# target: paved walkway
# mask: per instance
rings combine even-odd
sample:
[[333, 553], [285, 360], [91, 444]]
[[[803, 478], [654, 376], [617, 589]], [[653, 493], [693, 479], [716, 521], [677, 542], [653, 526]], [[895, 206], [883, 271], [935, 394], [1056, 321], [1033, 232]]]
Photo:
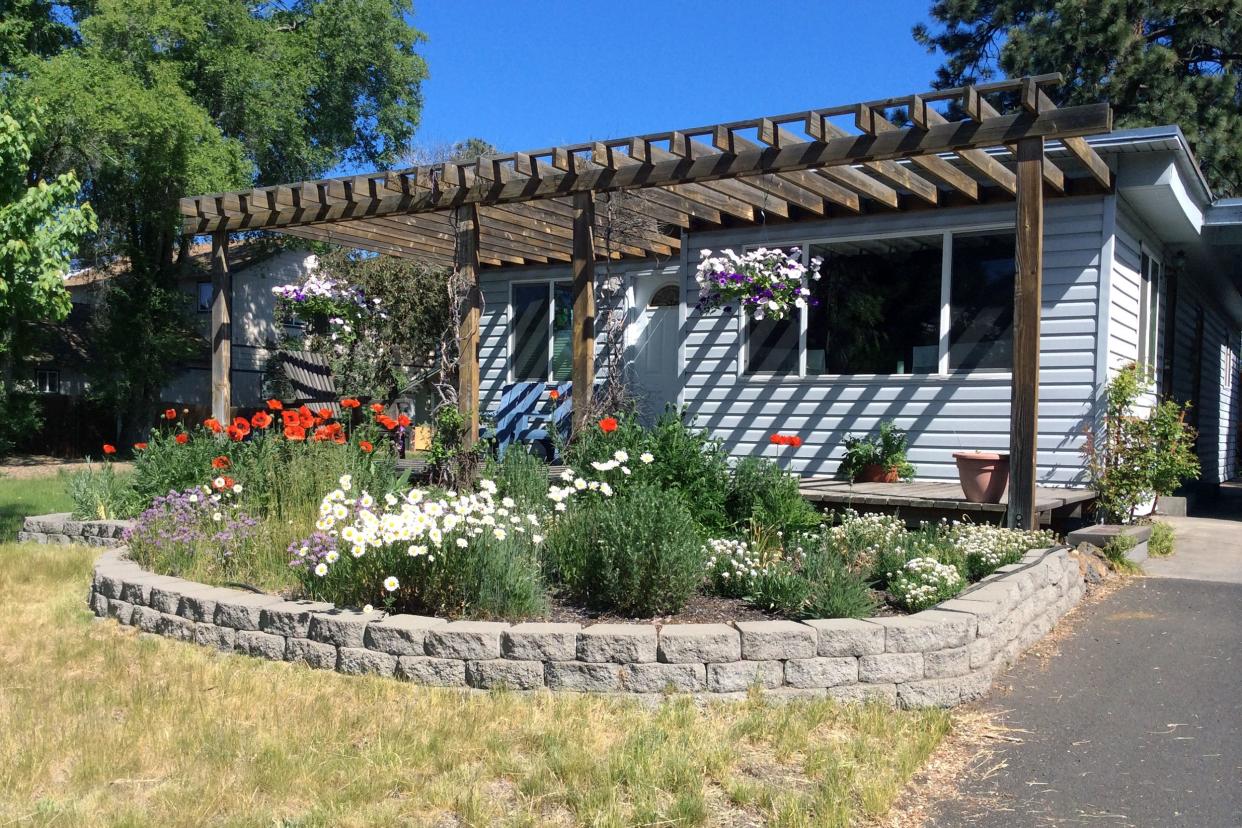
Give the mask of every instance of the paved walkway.
[[1132, 579], [1116, 592], [1071, 616], [1069, 635], [1056, 646], [1059, 652], [1046, 660], [1028, 654], [997, 682], [998, 690], [982, 707], [999, 715], [1022, 742], [1004, 745], [963, 783], [960, 797], [940, 804], [930, 825], [945, 828], [952, 826], [1180, 826], [1235, 828], [1242, 826], [1242, 574], [1242, 521], [1178, 519], [1178, 553], [1172, 558], [1147, 564], [1162, 576]]

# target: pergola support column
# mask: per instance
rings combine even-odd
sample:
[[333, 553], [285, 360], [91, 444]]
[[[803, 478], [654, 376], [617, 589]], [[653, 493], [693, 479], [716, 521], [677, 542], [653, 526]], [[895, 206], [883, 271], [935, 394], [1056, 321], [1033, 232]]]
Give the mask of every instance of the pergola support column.
[[1036, 529], [1035, 498], [1037, 449], [1040, 342], [1040, 319], [1042, 299], [1043, 175], [1043, 137], [1022, 138], [1017, 143], [1016, 277], [1015, 282], [1011, 425], [1010, 430], [1010, 474], [1007, 523], [1011, 528]]
[[593, 192], [576, 192], [573, 197], [573, 235], [572, 256], [573, 290], [572, 371], [572, 417], [574, 428], [580, 428], [590, 413], [593, 401], [595, 372], [595, 318], [594, 247], [593, 241], [594, 209]]
[[211, 328], [212, 355], [211, 370], [212, 381], [211, 402], [212, 417], [222, 424], [228, 424], [231, 418], [231, 327], [232, 277], [228, 263], [228, 231], [220, 230], [212, 234], [212, 258], [211, 263], [212, 283]]
[[478, 282], [479, 258], [479, 221], [477, 205], [462, 205], [455, 209], [455, 267], [458, 280], [464, 294], [460, 313], [458, 336], [459, 355], [458, 378], [458, 408], [466, 421], [462, 442], [464, 448], [471, 449], [479, 440], [479, 383], [480, 379], [479, 348], [481, 297]]

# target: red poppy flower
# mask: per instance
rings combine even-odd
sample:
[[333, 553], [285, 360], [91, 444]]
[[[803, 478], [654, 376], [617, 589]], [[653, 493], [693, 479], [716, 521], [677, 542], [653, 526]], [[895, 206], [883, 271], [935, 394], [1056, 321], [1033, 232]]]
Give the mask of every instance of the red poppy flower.
[[149, 444], [145, 442], [138, 442], [134, 444], [133, 448], [138, 451], [146, 450]]
[[362, 440], [359, 443], [359, 448], [365, 453], [371, 453], [374, 448], [373, 444], [370, 441]]
[[325, 420], [330, 418], [332, 413], [329, 408], [323, 407], [325, 408], [319, 408], [317, 412], [316, 412], [319, 417]]
[[175, 409], [171, 408], [165, 410], [164, 415], [165, 420], [173, 420], [177, 418], [177, 413]]
[[404, 414], [400, 414], [397, 419], [398, 425], [402, 427], [406, 427], [410, 426], [411, 422], [410, 418]]
[[243, 440], [245, 436], [235, 425], [229, 425], [225, 430], [225, 432], [230, 439], [235, 442], [239, 442]]
[[177, 444], [184, 445], [189, 442], [189, 435], [185, 433], [178, 433], [174, 439]]
[[397, 422], [393, 419], [385, 415], [381, 415], [376, 418], [376, 422], [387, 430], [394, 430], [397, 426]]
[[103, 453], [106, 455], [112, 455], [116, 453], [116, 449], [113, 445], [105, 443], [102, 447]]
[[788, 444], [796, 448], [801, 446], [803, 444], [803, 440], [800, 436], [794, 435], [790, 439]]
[[772, 434], [769, 439], [771, 444], [779, 445], [783, 444], [784, 440], [783, 436], [779, 434]]
[[299, 416], [297, 411], [293, 410], [284, 410], [281, 414], [283, 426], [294, 426], [299, 425]]
[[268, 408], [273, 411], [278, 411], [283, 410], [283, 404], [280, 400], [276, 399], [268, 399], [267, 404]]
[[298, 425], [304, 429], [311, 428], [314, 424], [314, 415], [306, 405], [301, 405], [297, 411], [298, 417]]
[[619, 422], [613, 417], [607, 417], [600, 420], [598, 424], [602, 432], [609, 433], [616, 431]]
[[338, 445], [342, 445], [346, 443], [347, 439], [343, 433], [336, 433], [332, 435], [332, 441]]
[[221, 433], [222, 427], [218, 420], [214, 418], [209, 418], [204, 420], [203, 425], [214, 433]]
[[266, 429], [271, 425], [272, 418], [266, 411], [259, 411], [254, 414], [251, 419], [251, 423], [255, 428]]
[[249, 434], [251, 430], [250, 422], [246, 418], [238, 416], [233, 422], [233, 426], [238, 432], [244, 436]]
[[223, 470], [228, 470], [231, 466], [231, 460], [226, 456], [223, 455], [215, 457], [211, 462], [212, 469]]
[[361, 402], [354, 398], [345, 398], [340, 401], [343, 408], [350, 409], [355, 409], [361, 407]]
[[554, 401], [558, 400], [560, 397], [559, 391], [553, 388], [549, 393], [549, 398]]
[[375, 402], [370, 405], [371, 410], [376, 413], [382, 413], [385, 407], [381, 402]]
[[306, 434], [306, 430], [302, 426], [295, 424], [284, 426], [284, 435], [287, 439], [297, 441], [305, 440]]

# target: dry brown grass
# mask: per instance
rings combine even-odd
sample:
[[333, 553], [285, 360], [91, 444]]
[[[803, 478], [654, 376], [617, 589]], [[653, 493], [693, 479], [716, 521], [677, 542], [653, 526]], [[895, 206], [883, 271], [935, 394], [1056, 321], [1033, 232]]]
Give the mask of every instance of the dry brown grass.
[[821, 701], [775, 705], [757, 698], [741, 703], [701, 706], [675, 699], [652, 710], [627, 700], [571, 695], [464, 694], [264, 662], [137, 634], [112, 622], [93, 622], [83, 605], [92, 553], [89, 549], [0, 545], [0, 824], [109, 825], [391, 825], [628, 826], [721, 825], [842, 826], [880, 818], [949, 728], [949, 715], [940, 711], [902, 712]]

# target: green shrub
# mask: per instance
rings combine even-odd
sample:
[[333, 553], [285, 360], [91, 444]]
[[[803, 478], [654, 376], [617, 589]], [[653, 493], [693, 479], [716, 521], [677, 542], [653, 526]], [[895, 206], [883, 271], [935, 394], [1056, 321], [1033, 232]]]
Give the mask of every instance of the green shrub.
[[43, 409], [38, 395], [24, 390], [16, 390], [6, 393], [0, 389], [0, 458], [9, 454], [19, 445], [28, 446], [42, 430], [44, 425]]
[[1174, 550], [1175, 534], [1173, 527], [1168, 523], [1157, 521], [1151, 523], [1152, 533], [1148, 542], [1148, 550], [1150, 555], [1156, 557], [1166, 557], [1173, 554]]
[[813, 553], [801, 561], [782, 561], [758, 572], [752, 579], [752, 593], [748, 598], [754, 605], [791, 619], [826, 618], [863, 618], [873, 614], [877, 601], [864, 576], [849, 569], [843, 560], [831, 553]]
[[88, 463], [86, 469], [68, 476], [67, 491], [74, 505], [73, 516], [78, 519], [93, 520], [121, 519], [134, 517], [142, 510], [143, 502], [134, 488], [132, 474], [117, 474], [113, 465], [106, 461], [98, 465]]
[[547, 496], [549, 483], [547, 464], [525, 451], [516, 448], [506, 452], [503, 461], [489, 460], [483, 471], [484, 478], [492, 480], [497, 486], [500, 494], [512, 498], [520, 508], [544, 510], [548, 502]]
[[576, 502], [556, 524], [549, 537], [550, 567], [570, 595], [590, 607], [640, 617], [677, 612], [704, 579], [706, 554], [690, 514], [680, 499], [651, 484], [639, 484], [608, 498]]
[[787, 537], [815, 528], [823, 521], [822, 515], [800, 494], [798, 476], [784, 471], [775, 463], [765, 458], [748, 457], [737, 462], [732, 471], [729, 488], [725, 500], [725, 509], [729, 519], [735, 526], [745, 527], [753, 523], [779, 531]]
[[760, 608], [784, 617], [794, 619], [804, 618], [812, 592], [812, 583], [788, 561], [782, 561], [757, 574], [752, 580], [752, 594], [747, 597], [749, 602]]
[[1121, 573], [1134, 574], [1141, 572], [1141, 567], [1126, 555], [1138, 545], [1136, 539], [1129, 535], [1116, 535], [1105, 546], [1102, 551], [1110, 566], [1116, 571]]

